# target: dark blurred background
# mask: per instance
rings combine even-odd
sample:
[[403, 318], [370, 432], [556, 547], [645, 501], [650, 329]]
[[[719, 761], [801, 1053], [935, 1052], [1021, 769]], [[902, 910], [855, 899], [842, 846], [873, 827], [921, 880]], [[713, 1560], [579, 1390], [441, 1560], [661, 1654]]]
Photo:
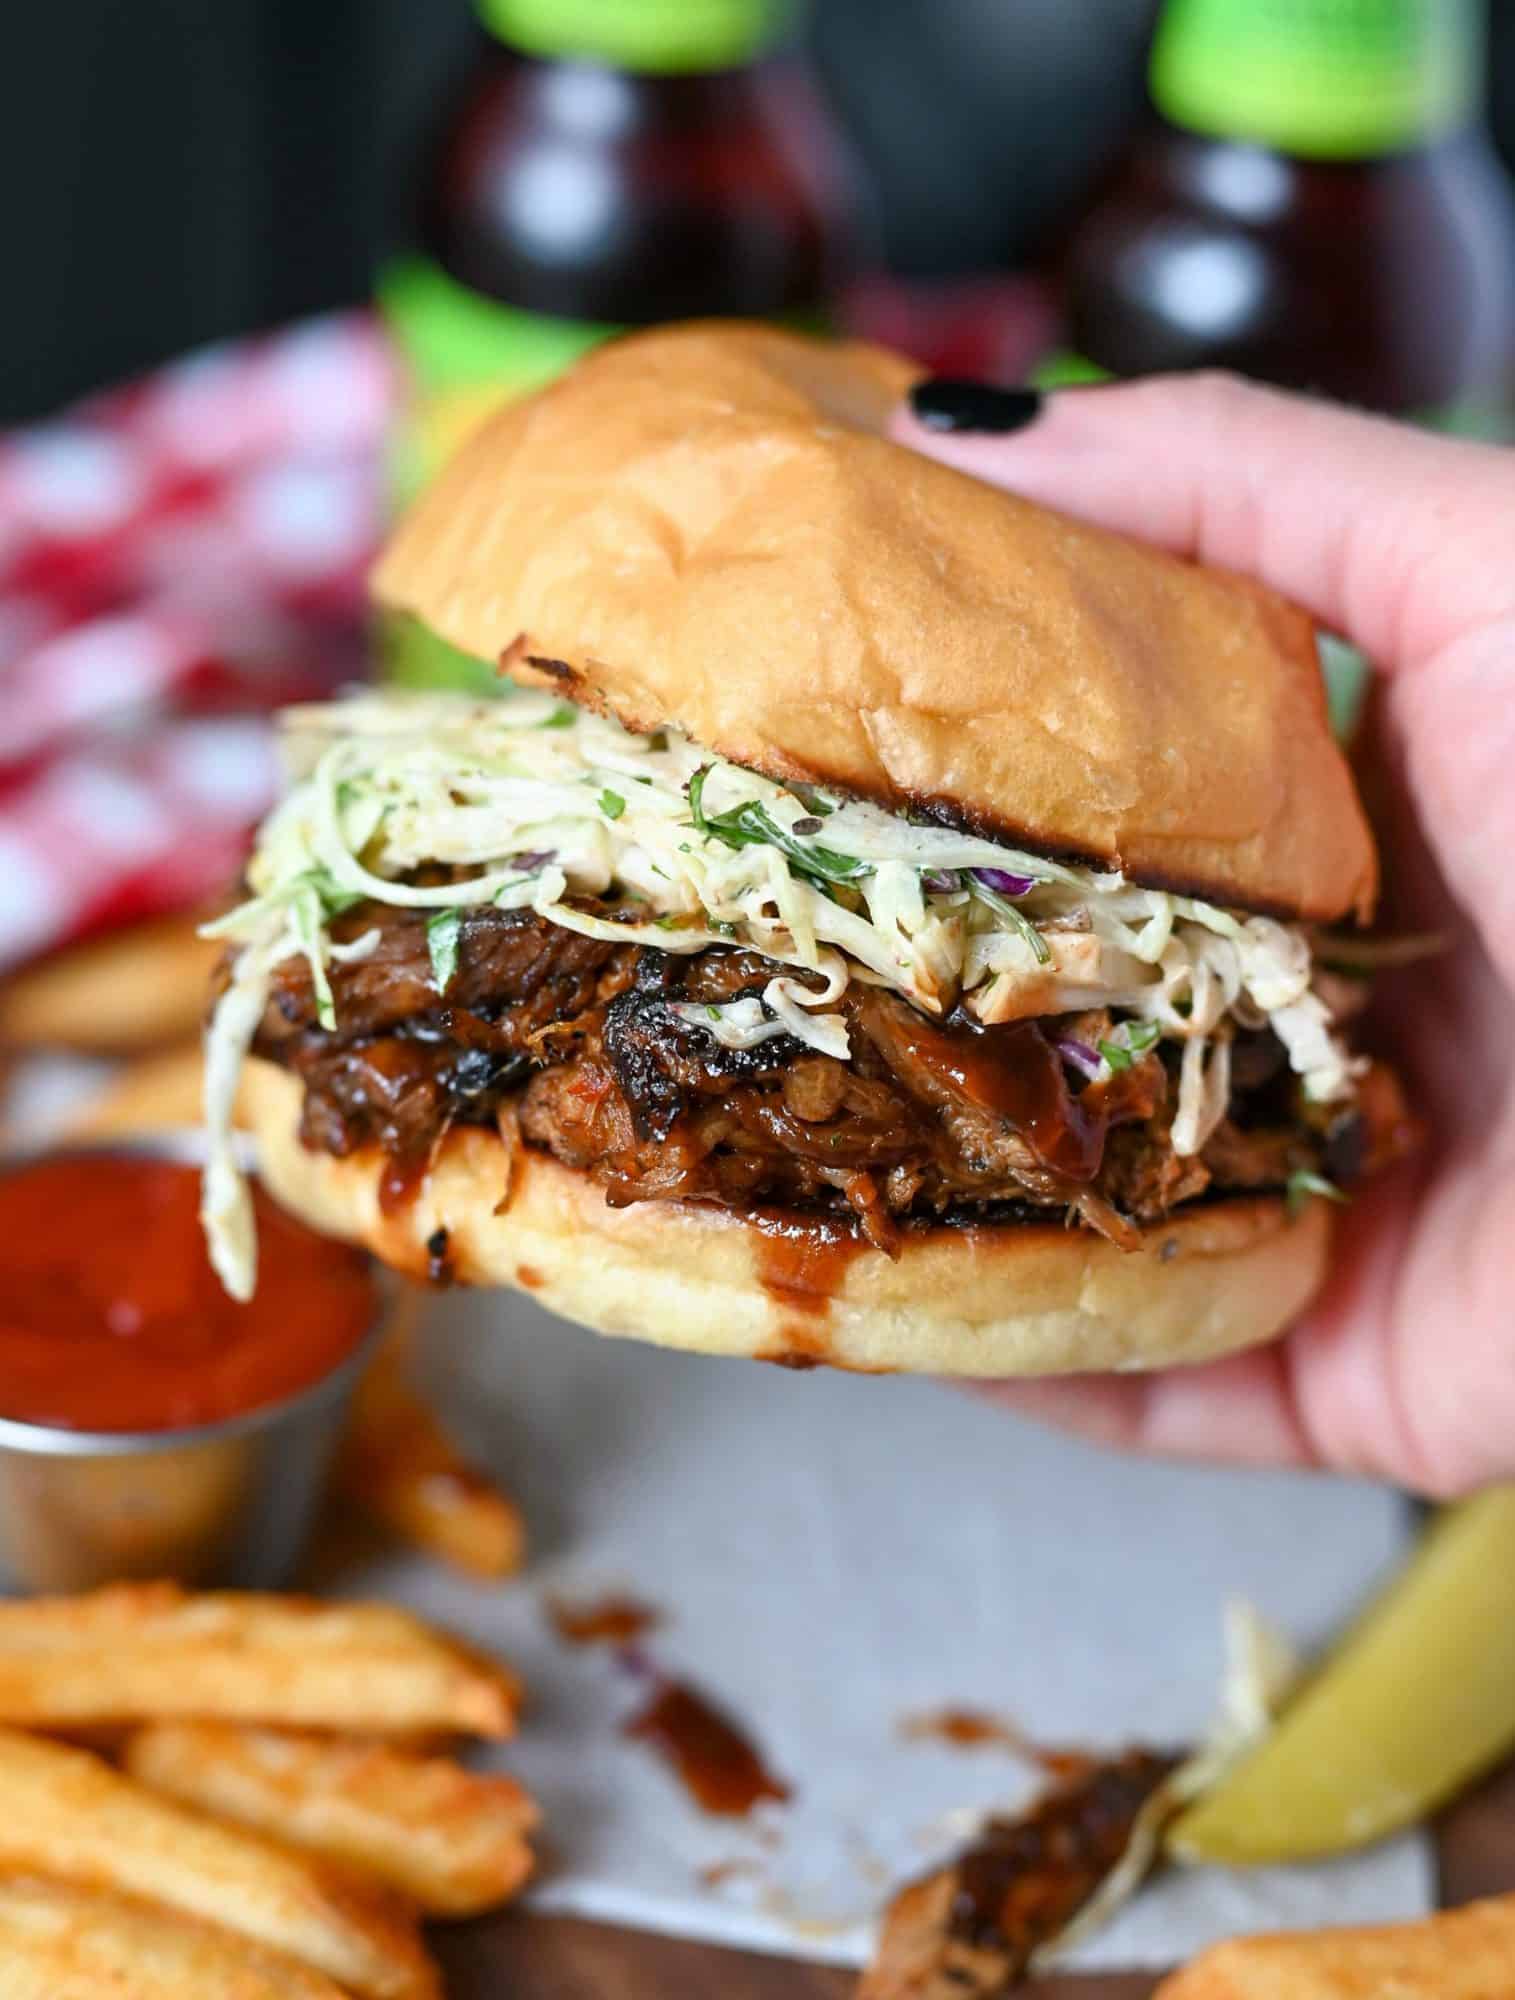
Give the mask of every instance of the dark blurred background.
[[[0, 330], [0, 422], [34, 414], [198, 342], [364, 297], [429, 119], [468, 64], [475, 31], [469, 0], [71, 0], [67, 6], [10, 8], [0, 91], [0, 187], [4, 187], [5, 275]], [[1154, 0], [817, 0], [809, 36], [824, 82], [873, 181], [888, 260], [898, 273], [920, 278], [1001, 268], [1031, 259], [1142, 112], [1142, 58]], [[1515, 159], [1515, 0], [1494, 0], [1493, 123], [1506, 159]]]

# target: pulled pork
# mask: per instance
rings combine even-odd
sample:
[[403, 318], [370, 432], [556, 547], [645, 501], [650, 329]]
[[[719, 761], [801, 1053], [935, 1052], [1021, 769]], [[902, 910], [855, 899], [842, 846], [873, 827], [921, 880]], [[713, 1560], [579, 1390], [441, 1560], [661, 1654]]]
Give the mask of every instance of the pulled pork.
[[[320, 1028], [308, 967], [293, 958], [280, 967], [255, 1047], [304, 1083], [303, 1142], [338, 1156], [375, 1144], [389, 1156], [399, 1181], [420, 1168], [451, 1124], [488, 1124], [512, 1111], [526, 1140], [599, 1181], [614, 1206], [653, 1198], [849, 1212], [874, 1244], [893, 1251], [901, 1222], [915, 1218], [1058, 1215], [1131, 1245], [1136, 1228], [1207, 1192], [1282, 1187], [1296, 1170], [1331, 1172], [1333, 1161], [1383, 1150], [1356, 1110], [1302, 1113], [1279, 1045], [1267, 1034], [1237, 1041], [1233, 1111], [1197, 1158], [1176, 1155], [1170, 1137], [1174, 1084], [1160, 1049], [1095, 1084], [1072, 1079], [1048, 1036], [1069, 1032], [1092, 1041], [1110, 1033], [1108, 1016], [982, 1029], [962, 1019], [933, 1023], [892, 993], [854, 981], [835, 1005], [847, 1021], [852, 1056], [844, 1063], [779, 1034], [751, 1049], [729, 1049], [679, 1008], [761, 994], [774, 968], [748, 951], [714, 947], [691, 957], [576, 934], [526, 911], [469, 908], [461, 914], [456, 967], [443, 996], [432, 981], [425, 913], [364, 904], [333, 926], [339, 942], [378, 932], [369, 955], [330, 967], [338, 1028]], [[1393, 1093], [1380, 1118], [1404, 1118]]]
[[1181, 1761], [1177, 1756], [1137, 1748], [1105, 1763], [1094, 1762], [1040, 1799], [1019, 1819], [991, 1818], [978, 1837], [943, 1867], [905, 1886], [885, 1911], [875, 1952], [857, 1990], [857, 2000], [998, 2000], [1021, 1985], [1039, 1950], [1057, 1941], [1122, 1861], [1144, 1812]]

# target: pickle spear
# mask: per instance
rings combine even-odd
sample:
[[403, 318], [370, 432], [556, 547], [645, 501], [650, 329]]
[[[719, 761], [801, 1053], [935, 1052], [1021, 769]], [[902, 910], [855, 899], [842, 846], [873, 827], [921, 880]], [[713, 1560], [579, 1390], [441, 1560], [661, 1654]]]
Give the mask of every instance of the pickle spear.
[[1239, 1866], [1313, 1859], [1364, 1846], [1422, 1819], [1515, 1747], [1515, 1487], [1500, 1487], [1443, 1511], [1402, 1573], [1346, 1634], [1258, 1749], [1172, 1824], [1167, 1849], [1179, 1859]]

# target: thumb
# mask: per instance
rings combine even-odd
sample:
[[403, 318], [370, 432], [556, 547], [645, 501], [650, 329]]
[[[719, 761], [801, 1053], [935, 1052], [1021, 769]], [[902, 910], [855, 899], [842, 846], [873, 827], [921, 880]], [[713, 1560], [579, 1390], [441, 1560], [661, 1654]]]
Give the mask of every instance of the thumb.
[[[1038, 415], [1012, 435], [933, 427], [910, 409], [899, 412], [892, 431], [899, 441], [1049, 506], [1257, 578], [1289, 596], [1386, 667], [1421, 661], [1469, 630], [1515, 613], [1515, 568], [1509, 561], [1509, 523], [1515, 516], [1515, 452], [1451, 440], [1216, 373], [1058, 391], [1042, 399]], [[915, 394], [922, 413], [975, 401], [960, 394], [933, 398], [929, 384]]]

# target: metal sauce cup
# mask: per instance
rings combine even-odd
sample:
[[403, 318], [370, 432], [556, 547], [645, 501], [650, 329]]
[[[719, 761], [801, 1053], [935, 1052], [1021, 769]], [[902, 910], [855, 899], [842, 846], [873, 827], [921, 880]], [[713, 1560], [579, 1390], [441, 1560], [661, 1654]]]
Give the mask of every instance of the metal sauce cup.
[[[287, 1582], [305, 1547], [357, 1381], [393, 1317], [395, 1291], [381, 1280], [375, 1324], [337, 1368], [293, 1397], [202, 1426], [146, 1432], [89, 1432], [0, 1418], [0, 1590], [69, 1594], [121, 1579], [172, 1578], [194, 1584], [267, 1590]], [[149, 1139], [97, 1145], [15, 1149], [0, 1155], [0, 1171], [59, 1154], [164, 1158], [197, 1165], [204, 1152], [196, 1134], [176, 1132]]]

